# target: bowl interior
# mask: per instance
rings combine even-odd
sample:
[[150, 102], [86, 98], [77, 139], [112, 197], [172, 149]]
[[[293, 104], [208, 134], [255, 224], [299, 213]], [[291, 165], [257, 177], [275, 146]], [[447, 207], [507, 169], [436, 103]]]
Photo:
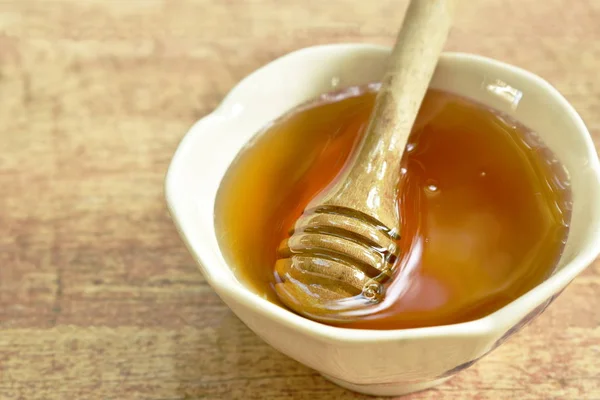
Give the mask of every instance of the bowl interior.
[[[206, 278], [216, 289], [247, 290], [237, 280], [222, 256], [214, 226], [215, 199], [220, 182], [228, 167], [237, 154], [261, 128], [288, 110], [325, 92], [344, 87], [378, 81], [384, 72], [389, 48], [365, 45], [335, 45], [305, 49], [283, 57], [255, 72], [237, 85], [214, 112], [197, 123], [183, 140], [174, 158], [167, 177], [167, 199], [176, 223], [191, 251], [195, 255]], [[548, 287], [536, 295], [535, 303], [539, 303], [566, 284], [595, 258], [599, 247], [600, 193], [598, 175], [598, 159], [588, 132], [580, 118], [562, 96], [547, 83], [531, 73], [483, 57], [450, 53], [442, 56], [431, 84], [434, 88], [450, 91], [472, 99], [506, 113], [536, 132], [564, 165], [570, 174], [574, 206], [568, 241], [557, 272], [546, 282]], [[258, 302], [265, 300], [255, 297]]]

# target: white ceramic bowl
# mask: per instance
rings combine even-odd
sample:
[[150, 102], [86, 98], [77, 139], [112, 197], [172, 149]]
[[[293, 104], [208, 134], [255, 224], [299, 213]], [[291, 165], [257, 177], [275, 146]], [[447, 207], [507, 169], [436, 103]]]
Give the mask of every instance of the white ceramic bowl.
[[[166, 197], [174, 220], [206, 279], [222, 299], [245, 324], [274, 348], [319, 372], [337, 384], [359, 392], [378, 395], [397, 395], [430, 387], [471, 365], [544, 310], [574, 277], [594, 261], [600, 249], [600, 166], [589, 132], [575, 110], [550, 84], [529, 72], [494, 60], [467, 54], [446, 53], [440, 60], [431, 86], [463, 95], [507, 113], [537, 132], [570, 172], [574, 205], [569, 238], [557, 272], [543, 283], [493, 314], [471, 322], [445, 326], [400, 330], [376, 331], [337, 328], [317, 323], [297, 315], [256, 295], [237, 280], [222, 256], [214, 226], [215, 197], [221, 180], [233, 158], [260, 128], [293, 107], [332, 89], [380, 80], [390, 49], [380, 46], [347, 44], [312, 47], [291, 53], [258, 70], [239, 83], [216, 110], [196, 123], [182, 141], [172, 161], [166, 180]], [[520, 93], [511, 92], [510, 87], [518, 89]]]

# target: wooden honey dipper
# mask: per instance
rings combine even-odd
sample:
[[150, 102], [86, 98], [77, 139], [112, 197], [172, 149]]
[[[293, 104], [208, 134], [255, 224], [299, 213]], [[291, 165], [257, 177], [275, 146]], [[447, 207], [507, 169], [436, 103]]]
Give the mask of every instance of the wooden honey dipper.
[[398, 186], [401, 176], [400, 163], [409, 136], [451, 26], [455, 0], [411, 0], [389, 61], [388, 70], [383, 80], [363, 139], [338, 177], [308, 205], [305, 212], [298, 220], [290, 237], [280, 244], [275, 270], [277, 281], [275, 288], [280, 299], [294, 311], [316, 320], [327, 321], [340, 321], [352, 319], [369, 307], [382, 301], [385, 296], [385, 284], [393, 277], [399, 254], [397, 243], [400, 232], [400, 219], [397, 202]]

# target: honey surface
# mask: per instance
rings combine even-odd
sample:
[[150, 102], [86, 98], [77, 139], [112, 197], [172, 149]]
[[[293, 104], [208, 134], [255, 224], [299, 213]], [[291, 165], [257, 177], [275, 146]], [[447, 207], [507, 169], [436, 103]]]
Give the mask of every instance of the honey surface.
[[[430, 90], [425, 98], [400, 167], [403, 172], [398, 203], [401, 220], [399, 273], [386, 292], [386, 305], [372, 314], [341, 326], [372, 329], [393, 329], [451, 324], [477, 319], [497, 310], [543, 281], [554, 270], [566, 240], [570, 215], [568, 181], [562, 168], [535, 135], [513, 121], [481, 106], [451, 94]], [[374, 102], [376, 85], [328, 95], [289, 113], [260, 133], [238, 156], [225, 176], [218, 194], [215, 218], [221, 248], [237, 277], [256, 292], [279, 304], [273, 288], [276, 278], [273, 269], [278, 245], [286, 237], [309, 201], [332, 181], [341, 169], [365, 127]]]

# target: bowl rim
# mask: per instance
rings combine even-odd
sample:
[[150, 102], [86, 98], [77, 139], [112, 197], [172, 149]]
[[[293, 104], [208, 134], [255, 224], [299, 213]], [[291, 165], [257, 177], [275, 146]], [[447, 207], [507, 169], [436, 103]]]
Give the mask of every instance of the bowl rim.
[[[453, 336], [476, 336], [493, 333], [508, 327], [514, 322], [514, 313], [528, 314], [518, 310], [530, 310], [543, 303], [568, 285], [573, 278], [594, 261], [600, 253], [600, 232], [596, 231], [591, 243], [560, 270], [532, 289], [498, 310], [479, 319], [455, 324], [416, 328], [385, 330], [374, 330], [334, 327], [308, 319], [269, 301], [254, 293], [232, 277], [219, 273], [222, 266], [216, 266], [204, 261], [204, 255], [199, 252], [182, 225], [185, 216], [180, 213], [178, 207], [176, 177], [180, 168], [185, 168], [182, 160], [197, 135], [211, 135], [204, 131], [202, 125], [210, 120], [223, 118], [226, 109], [235, 104], [238, 97], [250, 81], [267, 71], [293, 59], [317, 52], [337, 52], [364, 51], [390, 53], [390, 46], [360, 43], [340, 43], [305, 47], [286, 54], [258, 68], [238, 82], [228, 93], [214, 110], [196, 122], [183, 137], [173, 156], [165, 178], [165, 195], [168, 208], [179, 234], [197, 263], [204, 266], [204, 278], [222, 299], [227, 298], [243, 304], [263, 316], [274, 319], [290, 328], [310, 336], [331, 342], [361, 343], [384, 342], [428, 337]], [[511, 74], [528, 80], [542, 89], [557, 102], [577, 129], [577, 133], [585, 142], [590, 169], [600, 188], [600, 163], [590, 134], [582, 119], [570, 103], [548, 82], [534, 73], [513, 65], [484, 56], [460, 52], [443, 52], [439, 62], [448, 63], [469, 61], [478, 64], [483, 69], [492, 67], [510, 70]], [[215, 275], [220, 275], [220, 279], [215, 279]], [[227, 118], [234, 118], [229, 113]]]

